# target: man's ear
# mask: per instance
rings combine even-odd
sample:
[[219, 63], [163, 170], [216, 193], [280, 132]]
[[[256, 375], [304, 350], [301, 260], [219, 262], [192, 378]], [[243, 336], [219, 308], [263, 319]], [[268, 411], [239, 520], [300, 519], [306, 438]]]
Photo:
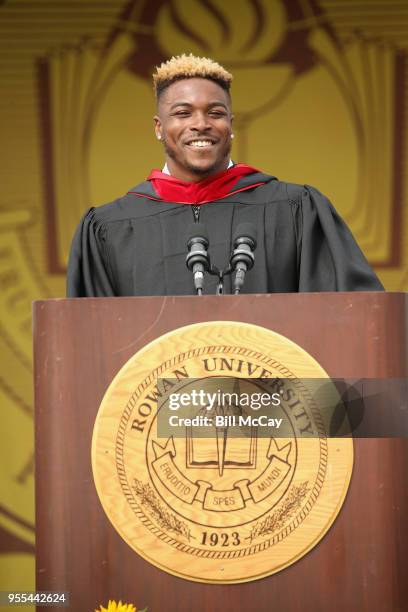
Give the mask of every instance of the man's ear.
[[154, 117], [155, 133], [158, 140], [161, 140], [162, 138], [162, 127], [160, 119], [158, 115], [155, 115]]

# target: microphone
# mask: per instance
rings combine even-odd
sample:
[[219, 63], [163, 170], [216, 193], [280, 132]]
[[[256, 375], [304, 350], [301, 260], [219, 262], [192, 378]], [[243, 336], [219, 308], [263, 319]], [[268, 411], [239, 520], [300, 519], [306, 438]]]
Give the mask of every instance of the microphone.
[[192, 271], [193, 275], [194, 286], [198, 295], [202, 295], [204, 283], [204, 272], [208, 271], [210, 267], [210, 259], [207, 250], [209, 243], [208, 235], [204, 224], [198, 222], [194, 222], [189, 226], [187, 234], [188, 238], [187, 243], [188, 253], [186, 257], [186, 264], [189, 270]]
[[239, 294], [244, 283], [246, 272], [252, 268], [255, 260], [253, 251], [255, 250], [257, 245], [256, 238], [256, 229], [254, 223], [244, 223], [239, 224], [234, 234], [233, 243], [234, 250], [233, 251], [230, 260], [230, 266], [235, 272], [235, 276], [233, 286], [234, 294]]

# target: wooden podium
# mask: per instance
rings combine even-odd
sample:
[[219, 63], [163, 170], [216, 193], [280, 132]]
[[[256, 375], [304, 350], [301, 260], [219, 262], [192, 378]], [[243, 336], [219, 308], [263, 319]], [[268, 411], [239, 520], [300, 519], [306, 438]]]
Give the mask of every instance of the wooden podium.
[[112, 599], [130, 602], [151, 612], [232, 612], [248, 610], [261, 612], [350, 611], [402, 612], [408, 608], [408, 438], [354, 439], [354, 470], [348, 494], [338, 518], [320, 543], [301, 559], [283, 571], [257, 581], [230, 585], [203, 584], [178, 578], [158, 569], [137, 555], [121, 538], [106, 517], [95, 490], [91, 466], [91, 439], [97, 411], [108, 385], [127, 360], [149, 342], [176, 328], [203, 321], [238, 321], [262, 326], [289, 338], [314, 357], [332, 378], [407, 379], [407, 342], [408, 300], [406, 295], [395, 293], [324, 293], [191, 297], [165, 297], [49, 300], [36, 302], [34, 306], [37, 568], [37, 590], [70, 592], [70, 610], [89, 612]]

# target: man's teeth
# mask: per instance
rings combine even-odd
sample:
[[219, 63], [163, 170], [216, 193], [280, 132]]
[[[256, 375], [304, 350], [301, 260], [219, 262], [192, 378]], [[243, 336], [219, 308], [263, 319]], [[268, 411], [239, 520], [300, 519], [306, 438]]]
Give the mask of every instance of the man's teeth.
[[202, 140], [200, 141], [196, 141], [190, 142], [190, 146], [203, 147], [212, 145], [212, 142], [210, 141], [206, 141]]

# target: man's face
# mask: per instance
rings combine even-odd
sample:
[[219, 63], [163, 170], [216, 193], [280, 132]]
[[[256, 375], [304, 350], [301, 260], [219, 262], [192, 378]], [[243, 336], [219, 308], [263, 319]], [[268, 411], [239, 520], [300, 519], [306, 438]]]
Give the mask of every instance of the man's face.
[[158, 115], [154, 117], [156, 134], [161, 137], [166, 153], [166, 159], [171, 175], [186, 181], [198, 181], [227, 168], [231, 146], [231, 127], [232, 119], [230, 99], [226, 91], [215, 82], [202, 78], [190, 78], [177, 81], [171, 85], [162, 93], [158, 106]]

